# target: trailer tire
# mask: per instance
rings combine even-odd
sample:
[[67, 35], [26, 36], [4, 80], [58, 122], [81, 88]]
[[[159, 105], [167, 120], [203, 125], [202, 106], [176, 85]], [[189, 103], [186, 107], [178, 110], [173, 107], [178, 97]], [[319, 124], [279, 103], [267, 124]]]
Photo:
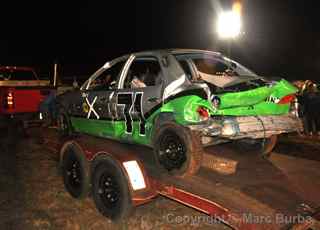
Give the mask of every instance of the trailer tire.
[[63, 181], [66, 189], [73, 198], [82, 199], [87, 197], [89, 193], [90, 189], [90, 173], [89, 164], [85, 157], [85, 156], [81, 149], [74, 144], [70, 144], [64, 148], [63, 148], [61, 170], [62, 168]]
[[92, 194], [96, 207], [101, 214], [115, 222], [126, 220], [131, 214], [133, 209], [131, 195], [128, 185], [127, 179], [123, 171], [119, 165], [112, 158], [108, 157], [103, 158], [98, 160], [93, 169], [92, 178]]
[[154, 153], [156, 161], [159, 167], [166, 170], [169, 174], [174, 175], [178, 175], [183, 177], [193, 175], [197, 173], [201, 165], [204, 150], [203, 149], [200, 136], [197, 132], [190, 130], [175, 123], [171, 122], [168, 122], [163, 124], [156, 130], [156, 134], [153, 141]]

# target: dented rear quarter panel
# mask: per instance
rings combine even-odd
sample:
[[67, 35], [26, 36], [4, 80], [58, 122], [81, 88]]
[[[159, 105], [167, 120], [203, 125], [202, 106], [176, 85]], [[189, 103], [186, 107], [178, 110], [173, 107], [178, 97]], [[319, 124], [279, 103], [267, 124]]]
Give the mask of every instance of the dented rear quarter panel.
[[[231, 93], [226, 93], [219, 96], [221, 100], [221, 104], [218, 109], [214, 110], [213, 115], [226, 115], [241, 116], [264, 115], [279, 115], [288, 113], [290, 108], [290, 104], [277, 104], [276, 101], [287, 95], [294, 94], [299, 90], [284, 79], [283, 78], [280, 82], [275, 83], [271, 86], [265, 86], [261, 87], [251, 90], [239, 92]], [[267, 100], [272, 97], [275, 100]]]

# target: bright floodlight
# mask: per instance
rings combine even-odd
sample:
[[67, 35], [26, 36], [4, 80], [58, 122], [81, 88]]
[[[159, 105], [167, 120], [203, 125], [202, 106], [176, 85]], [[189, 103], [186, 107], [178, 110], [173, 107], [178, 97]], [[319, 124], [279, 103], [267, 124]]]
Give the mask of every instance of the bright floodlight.
[[224, 39], [233, 38], [237, 37], [240, 33], [241, 29], [241, 23], [240, 14], [234, 11], [227, 11], [229, 12], [224, 12], [219, 15], [217, 23], [217, 31], [219, 36]]

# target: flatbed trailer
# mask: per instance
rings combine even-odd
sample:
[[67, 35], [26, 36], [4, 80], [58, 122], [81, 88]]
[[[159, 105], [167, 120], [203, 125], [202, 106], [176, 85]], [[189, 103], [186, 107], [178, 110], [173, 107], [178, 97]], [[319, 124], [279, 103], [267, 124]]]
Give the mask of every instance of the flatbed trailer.
[[[156, 196], [161, 195], [198, 210], [212, 217], [212, 220], [218, 220], [236, 229], [320, 229], [320, 213], [317, 204], [302, 197], [300, 188], [293, 184], [283, 172], [269, 161], [262, 158], [251, 152], [240, 154], [236, 146], [224, 147], [218, 146], [206, 148], [206, 151], [201, 169], [195, 176], [183, 177], [169, 175], [158, 168], [152, 153], [152, 149], [136, 145], [126, 144], [111, 140], [85, 135], [79, 135], [60, 139], [55, 130], [47, 130], [45, 137], [46, 146], [59, 153], [62, 160], [63, 150], [68, 143], [73, 143], [82, 151], [88, 162], [93, 163], [97, 157], [104, 155], [113, 158], [126, 173], [127, 182], [130, 186], [131, 196], [133, 206], [137, 206], [153, 200]], [[133, 161], [137, 162], [146, 187], [137, 190], [131, 189], [135, 179], [124, 165]]]

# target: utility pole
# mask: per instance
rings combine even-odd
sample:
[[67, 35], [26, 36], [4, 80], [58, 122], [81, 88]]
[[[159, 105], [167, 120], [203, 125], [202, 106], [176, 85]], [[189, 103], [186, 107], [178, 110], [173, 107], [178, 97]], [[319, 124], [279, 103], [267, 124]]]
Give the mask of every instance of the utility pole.
[[59, 62], [55, 61], [54, 66], [54, 73], [53, 86], [56, 87], [57, 85], [58, 71], [58, 63]]

